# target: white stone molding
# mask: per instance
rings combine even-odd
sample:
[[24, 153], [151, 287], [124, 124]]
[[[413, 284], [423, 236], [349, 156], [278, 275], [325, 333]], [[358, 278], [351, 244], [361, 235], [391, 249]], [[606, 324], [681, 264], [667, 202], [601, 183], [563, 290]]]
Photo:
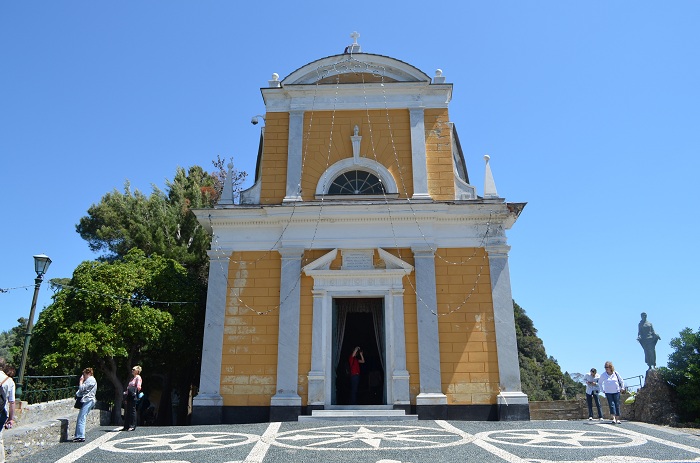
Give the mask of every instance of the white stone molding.
[[226, 303], [230, 251], [219, 250], [208, 250], [209, 262], [209, 270], [206, 307], [202, 354], [199, 391], [193, 402], [194, 407], [223, 407], [223, 399], [220, 392]]
[[464, 181], [455, 174], [455, 200], [472, 200], [477, 199], [476, 189], [472, 186]]
[[247, 189], [240, 192], [240, 204], [260, 204], [261, 186], [262, 182], [260, 177], [254, 184], [254, 185]]
[[306, 84], [314, 84], [318, 81], [330, 76], [337, 74], [367, 72], [383, 77], [390, 81], [407, 82], [430, 82], [431, 78], [417, 68], [409, 64], [391, 57], [366, 53], [349, 56], [345, 55], [334, 55], [314, 61], [296, 70], [282, 80], [282, 86]]
[[424, 111], [421, 107], [414, 109], [410, 109], [410, 129], [412, 157], [413, 189], [413, 194], [412, 199], [417, 200], [431, 200], [428, 190], [427, 165], [426, 142], [425, 134]]
[[439, 339], [437, 316], [437, 306], [434, 247], [417, 246], [412, 248], [414, 255], [415, 267], [419, 354], [420, 392], [416, 398], [416, 405], [442, 405], [447, 404], [447, 397], [442, 391], [442, 382], [440, 362]]
[[383, 184], [387, 194], [398, 194], [397, 185], [393, 177], [386, 167], [376, 161], [363, 157], [356, 158], [354, 157], [344, 159], [335, 163], [327, 169], [318, 181], [315, 194], [318, 196], [326, 195], [333, 181], [341, 174], [349, 171], [358, 170], [367, 170], [377, 175]]
[[[337, 255], [338, 250], [335, 249], [304, 267], [303, 272], [314, 279], [313, 295], [312, 350], [312, 368], [308, 375], [309, 387], [309, 404], [329, 406], [333, 404], [333, 386], [329, 379], [333, 377], [332, 315], [333, 311], [333, 298], [362, 297], [378, 297], [383, 299], [386, 341], [385, 366], [387, 379], [385, 383], [387, 402], [391, 404], [405, 405], [410, 403], [409, 390], [409, 375], [406, 369], [406, 361], [403, 306], [403, 277], [412, 271], [412, 266], [381, 249], [376, 250], [385, 261], [387, 268], [377, 268], [353, 270], [332, 270], [327, 266]], [[385, 257], [391, 255], [391, 261]]]
[[281, 266], [278, 343], [277, 376], [276, 394], [271, 398], [271, 406], [301, 406], [301, 397], [297, 394], [298, 384], [299, 333], [300, 321], [300, 280], [301, 262], [304, 252], [302, 248], [285, 248], [278, 249], [282, 259]]
[[286, 195], [282, 202], [302, 201], [300, 184], [301, 180], [303, 138], [303, 127], [304, 111], [291, 111], [289, 118], [288, 152], [287, 169]]

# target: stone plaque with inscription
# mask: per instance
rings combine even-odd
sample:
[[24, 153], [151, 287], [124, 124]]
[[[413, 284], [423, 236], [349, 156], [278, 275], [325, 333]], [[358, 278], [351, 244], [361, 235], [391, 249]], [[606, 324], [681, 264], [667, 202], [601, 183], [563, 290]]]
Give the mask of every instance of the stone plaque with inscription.
[[368, 250], [342, 250], [342, 270], [361, 270], [374, 269], [373, 260], [374, 250], [370, 249]]

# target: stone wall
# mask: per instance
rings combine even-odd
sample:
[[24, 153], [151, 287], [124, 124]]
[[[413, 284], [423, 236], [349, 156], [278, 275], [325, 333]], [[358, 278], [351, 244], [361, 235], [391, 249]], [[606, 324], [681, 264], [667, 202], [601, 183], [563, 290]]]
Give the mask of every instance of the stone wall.
[[[34, 453], [69, 440], [73, 437], [78, 410], [73, 407], [75, 399], [64, 399], [56, 401], [27, 405], [26, 401], [18, 404], [15, 414], [15, 427], [2, 432], [7, 462], [18, 461]], [[110, 410], [98, 401], [98, 406], [87, 415], [87, 428], [110, 424]]]
[[[530, 416], [531, 420], [576, 420], [588, 418], [588, 410], [585, 395], [582, 395], [572, 400], [546, 401], [535, 401], [529, 402], [530, 408]], [[622, 420], [634, 420], [635, 415], [634, 410], [634, 404], [625, 404], [624, 401], [631, 395], [627, 394], [622, 394], [621, 398]], [[611, 418], [609, 408], [605, 397], [600, 397], [601, 408], [603, 413], [603, 417], [607, 419]], [[597, 419], [597, 412], [594, 401], [593, 406], [593, 416]]]

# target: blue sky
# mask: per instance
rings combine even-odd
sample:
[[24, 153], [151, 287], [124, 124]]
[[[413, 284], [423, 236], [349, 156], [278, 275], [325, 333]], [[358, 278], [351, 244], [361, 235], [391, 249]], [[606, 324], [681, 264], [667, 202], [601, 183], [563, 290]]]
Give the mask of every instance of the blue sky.
[[[0, 289], [33, 285], [33, 254], [45, 253], [54, 260], [46, 278], [69, 277], [80, 262], [95, 257], [75, 231], [75, 224], [108, 190], [121, 189], [126, 180], [144, 193], [172, 178], [177, 166], [201, 165], [209, 170], [216, 156], [233, 157], [237, 168], [253, 174], [259, 131], [249, 120], [265, 110], [259, 90], [275, 71], [282, 78], [306, 63], [343, 51], [355, 29], [364, 52], [386, 55], [405, 61], [432, 75], [438, 67], [455, 87], [449, 113], [459, 132], [472, 184], [483, 193], [484, 154], [489, 154], [498, 192], [509, 201], [529, 203], [509, 234], [512, 295], [532, 319], [548, 351], [569, 372], [584, 372], [611, 359], [624, 377], [645, 374], [643, 352], [636, 340], [638, 316], [644, 310], [662, 338], [657, 347], [658, 365], [666, 365], [670, 340], [686, 327], [700, 329], [697, 296], [699, 249], [696, 179], [700, 164], [700, 32], [700, 1], [650, 2], [470, 1], [439, 2], [303, 2], [288, 7], [266, 2], [186, 1], [33, 1], [0, 3], [0, 194], [5, 201], [0, 238]], [[20, 316], [28, 317], [32, 287], [0, 293], [0, 331], [12, 328]], [[38, 310], [51, 302], [46, 284], [41, 289]]]

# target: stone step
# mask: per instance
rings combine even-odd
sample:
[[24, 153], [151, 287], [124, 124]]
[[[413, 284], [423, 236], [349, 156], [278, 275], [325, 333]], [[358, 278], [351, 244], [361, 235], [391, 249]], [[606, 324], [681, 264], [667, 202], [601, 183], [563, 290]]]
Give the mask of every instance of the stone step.
[[313, 410], [311, 416], [307, 415], [298, 416], [298, 421], [302, 422], [315, 421], [418, 421], [417, 415], [407, 415], [404, 410], [395, 410], [389, 406], [383, 406], [380, 408], [376, 406], [340, 407], [337, 406], [330, 409], [320, 410]]

